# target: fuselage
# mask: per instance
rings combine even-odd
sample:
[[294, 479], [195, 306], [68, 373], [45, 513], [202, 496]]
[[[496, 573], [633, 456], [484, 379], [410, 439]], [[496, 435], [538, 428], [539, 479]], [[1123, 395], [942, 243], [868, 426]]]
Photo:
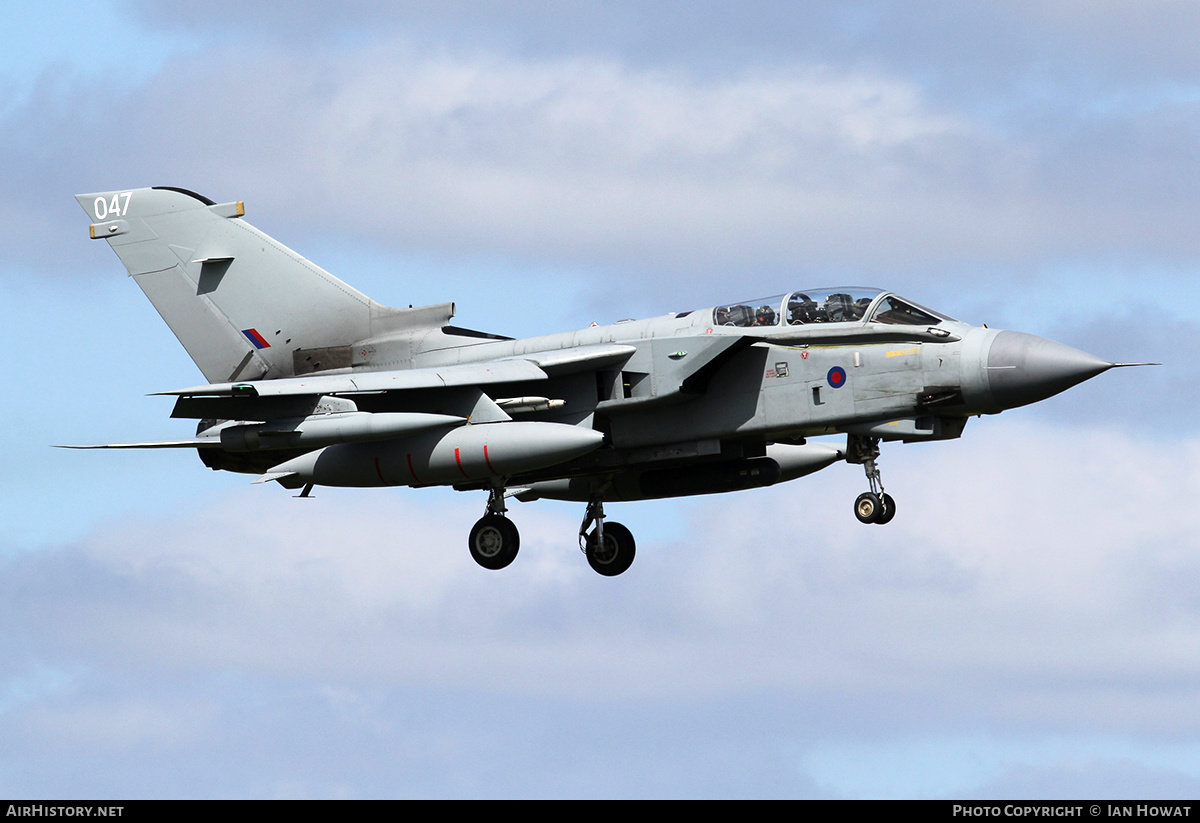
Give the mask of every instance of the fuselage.
[[[490, 387], [491, 400], [522, 410], [513, 414], [528, 427], [471, 415], [473, 426], [387, 442], [337, 445], [274, 467], [295, 473], [296, 480], [324, 485], [423, 485], [445, 482], [464, 489], [501, 483], [529, 488], [525, 495], [587, 500], [601, 488], [609, 499], [637, 499], [748, 488], [803, 476], [846, 457], [846, 450], [805, 442], [809, 437], [842, 433], [868, 442], [941, 440], [960, 437], [969, 416], [994, 413], [1046, 397], [1111, 366], [1105, 361], [1032, 335], [970, 326], [877, 289], [833, 289], [821, 303], [800, 292], [767, 301], [756, 301], [676, 314], [518, 340], [493, 339], [447, 327], [400, 340], [362, 343], [351, 374], [381, 369], [441, 369], [530, 357], [548, 363], [547, 357], [614, 347], [619, 351], [598, 368], [549, 370], [549, 378]], [[358, 409], [377, 414], [401, 411], [390, 394], [356, 396]], [[403, 396], [404, 411], [467, 413], [437, 400], [424, 406], [411, 394]], [[808, 305], [858, 305], [853, 317], [831, 310], [788, 311], [799, 293]], [[241, 470], [262, 471], [279, 456], [264, 455]], [[602, 439], [576, 443], [570, 431], [602, 434]], [[488, 457], [517, 451], [526, 459], [513, 463]], [[474, 448], [458, 444], [469, 431]]]
[[[808, 291], [819, 294], [853, 296], [866, 305], [852, 318], [824, 319], [818, 315], [790, 322], [787, 305], [799, 292], [784, 295], [772, 322], [730, 322], [729, 307], [717, 307], [516, 340], [474, 339], [437, 329], [409, 339], [364, 346], [355, 369], [438, 367], [610, 344], [624, 344], [636, 350], [625, 361], [591, 375], [573, 375], [524, 387], [521, 392], [564, 400], [563, 406], [538, 418], [577, 423], [592, 415], [595, 427], [608, 430], [614, 448], [629, 448], [708, 438], [797, 438], [890, 424], [886, 439], [926, 439], [958, 435], [966, 417], [997, 412], [1043, 399], [1110, 367], [1111, 363], [1033, 335], [973, 326], [922, 308], [882, 290], [846, 288]], [[907, 322], [880, 320], [885, 310]], [[774, 305], [748, 300], [739, 306]], [[912, 313], [897, 312], [898, 306], [911, 307]], [[898, 420], [923, 418], [918, 425]]]

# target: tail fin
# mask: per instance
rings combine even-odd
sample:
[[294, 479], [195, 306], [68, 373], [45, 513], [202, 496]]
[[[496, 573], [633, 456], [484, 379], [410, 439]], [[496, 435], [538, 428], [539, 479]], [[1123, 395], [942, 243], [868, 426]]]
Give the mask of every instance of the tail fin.
[[241, 220], [244, 210], [242, 202], [219, 204], [185, 189], [159, 187], [76, 195], [76, 199], [94, 221], [90, 236], [105, 239], [210, 382], [226, 382], [290, 376], [314, 370], [314, 352], [320, 369], [351, 367], [353, 344], [403, 329], [444, 325], [453, 314], [453, 303], [419, 309], [394, 309], [382, 306]]

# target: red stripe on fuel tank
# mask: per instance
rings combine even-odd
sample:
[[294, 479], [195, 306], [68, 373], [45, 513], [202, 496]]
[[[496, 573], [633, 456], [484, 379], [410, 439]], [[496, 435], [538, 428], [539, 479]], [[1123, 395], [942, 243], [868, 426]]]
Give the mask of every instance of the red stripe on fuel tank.
[[387, 482], [382, 474], [379, 457], [375, 457], [374, 462], [375, 469], [378, 476], [381, 482], [385, 485], [387, 485]]
[[411, 453], [407, 453], [407, 462], [410, 473], [414, 481], [419, 484], [420, 482], [419, 478], [416, 473], [413, 464], [412, 457]]
[[466, 472], [464, 470], [462, 464], [460, 453], [460, 449], [456, 447], [454, 451], [457, 465], [460, 472], [466, 479], [470, 479]]
[[483, 451], [485, 462], [489, 470], [493, 475], [497, 474], [496, 470], [493, 467], [490, 462], [488, 450], [488, 447], [485, 443]]

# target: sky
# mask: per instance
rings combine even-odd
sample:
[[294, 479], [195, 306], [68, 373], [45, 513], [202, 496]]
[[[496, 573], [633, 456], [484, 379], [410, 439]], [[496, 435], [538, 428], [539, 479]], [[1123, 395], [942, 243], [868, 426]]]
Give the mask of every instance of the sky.
[[[1188, 2], [681, 2], [146, 2], [96, 0], [88, 9], [53, 1], [8, 10], [0, 59], [0, 298], [4, 370], [0, 521], [0, 797], [472, 797], [1131, 798], [1200, 796], [1200, 457], [1196, 305], [1200, 303], [1200, 7]], [[197, 384], [201, 375], [104, 243], [91, 242], [74, 193], [175, 185], [246, 206], [245, 219], [383, 304], [457, 302], [457, 324], [520, 337], [838, 283], [888, 288], [964, 321], [1040, 334], [1114, 361], [1160, 361], [1161, 368], [1115, 370], [1038, 405], [970, 422], [961, 441], [884, 447], [880, 469], [899, 512], [886, 529], [859, 525], [850, 506], [865, 484], [860, 468], [842, 464], [782, 486], [722, 496], [608, 506], [638, 536], [637, 562], [618, 579], [594, 575], [576, 549], [579, 503], [514, 504], [523, 544], [517, 562], [498, 574], [475, 566], [464, 543], [484, 497], [439, 489], [318, 490], [313, 500], [203, 467], [192, 452], [67, 452], [51, 445], [189, 437], [158, 392]]]

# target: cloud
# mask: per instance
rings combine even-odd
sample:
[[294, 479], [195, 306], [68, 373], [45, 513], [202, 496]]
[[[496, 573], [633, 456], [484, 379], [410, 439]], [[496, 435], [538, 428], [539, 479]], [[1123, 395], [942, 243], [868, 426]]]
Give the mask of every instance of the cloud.
[[[110, 527], [76, 548], [18, 557], [7, 575], [15, 603], [25, 604], [35, 636], [46, 631], [74, 655], [101, 641], [126, 655], [180, 666], [229, 664], [269, 673], [311, 673], [310, 662], [335, 660], [347, 677], [428, 684], [491, 660], [525, 659], [538, 677], [512, 676], [502, 688], [517, 692], [564, 688], [551, 672], [574, 671], [573, 689], [620, 658], [646, 666], [618, 691], [640, 697], [670, 693], [675, 666], [696, 667], [693, 690], [853, 687], [864, 661], [876, 664], [898, 647], [913, 655], [899, 675], [927, 682], [939, 668], [958, 676], [978, 668], [1019, 675], [1027, 671], [1179, 673], [1174, 648], [1194, 642], [1194, 602], [1186, 586], [1197, 519], [1186, 502], [1200, 485], [1195, 441], [1178, 448], [1139, 442], [1112, 431], [1067, 432], [1033, 424], [986, 420], [961, 443], [887, 449], [883, 466], [902, 513], [888, 529], [862, 529], [849, 514], [857, 473], [848, 465], [825, 472], [835, 477], [709, 500], [686, 508], [688, 524], [679, 538], [642, 548], [636, 573], [605, 589], [573, 550], [577, 512], [562, 507], [518, 506], [513, 513], [524, 532], [521, 560], [503, 573], [485, 574], [471, 564], [462, 543], [480, 500], [427, 492], [323, 492], [317, 500], [299, 501], [271, 490], [239, 488], [181, 518], [135, 518]], [[35, 620], [38, 589], [48, 569], [55, 569], [54, 613]], [[840, 650], [832, 666], [809, 663], [830, 640]], [[609, 612], [601, 625], [582, 619], [589, 606]], [[725, 657], [717, 668], [699, 666], [716, 648]], [[781, 644], [797, 652], [784, 660], [766, 653]], [[579, 699], [595, 697], [585, 685]]]
[[[648, 257], [653, 266], [715, 256], [726, 265], [744, 265], [743, 259], [782, 261], [805, 250], [818, 263], [834, 250], [824, 234], [861, 230], [863, 219], [899, 239], [921, 227], [911, 216], [914, 189], [932, 190], [928, 176], [949, 180], [957, 163], [944, 144], [963, 140], [971, 128], [950, 115], [927, 109], [912, 85], [879, 76], [830, 74], [815, 66], [702, 81], [684, 74], [632, 70], [610, 60], [582, 58], [538, 62], [503, 55], [452, 57], [390, 41], [351, 54], [319, 51], [300, 56], [278, 50], [213, 52], [203, 60], [182, 57], [147, 85], [106, 105], [55, 103], [45, 97], [10, 120], [10, 140], [40, 141], [48, 127], [55, 133], [33, 156], [70, 157], [65, 143], [87, 136], [90, 157], [67, 161], [78, 184], [91, 189], [163, 181], [246, 193], [278, 209], [284, 204], [303, 228], [417, 246], [541, 257], [583, 256], [628, 265]], [[84, 172], [92, 157], [104, 157], [103, 175]], [[181, 180], [178, 157], [188, 157], [187, 180]]]
[[384, 33], [352, 49], [326, 44], [298, 51], [276, 44], [217, 45], [178, 57], [137, 89], [102, 90], [107, 80], [69, 78], [52, 83], [6, 120], [0, 141], [24, 161], [8, 178], [8, 197], [32, 202], [11, 225], [18, 259], [41, 268], [65, 227], [68, 198], [41, 205], [50, 192], [150, 184], [184, 185], [220, 199], [247, 199], [250, 219], [302, 249], [305, 235], [443, 255], [481, 255], [595, 267], [596, 271], [654, 274], [672, 291], [747, 274], [760, 278], [795, 269], [892, 272], [926, 276], [979, 261], [1025, 267], [1033, 260], [1113, 256], [1189, 259], [1195, 256], [1193, 191], [1195, 118], [1189, 104], [1164, 104], [1150, 114], [1055, 118], [1047, 131], [1008, 130], [987, 118], [939, 103], [916, 81], [878, 69], [793, 60], [706, 73], [683, 67], [645, 67], [602, 56], [533, 57], [502, 51], [466, 53]]
[[[231, 712], [244, 712], [246, 696], [219, 683], [228, 671], [281, 712], [248, 722], [253, 729], [317, 700], [316, 722], [355, 738], [362, 723], [437, 730], [399, 710], [389, 695], [409, 695], [437, 715], [450, 699], [509, 704], [517, 713], [577, 711], [592, 721], [607, 715], [633, 746], [647, 734], [629, 723], [660, 708], [677, 744], [686, 722], [742, 704], [754, 724], [762, 712], [783, 713], [770, 745], [808, 750], [825, 742], [911, 734], [967, 734], [1000, 729], [1014, 735], [1106, 735], [1144, 745], [1196, 736], [1200, 723], [1190, 661], [1200, 638], [1200, 605], [1187, 583], [1197, 574], [1197, 441], [1173, 449], [1102, 430], [1076, 432], [1036, 424], [987, 420], [958, 443], [887, 449], [883, 471], [901, 512], [886, 529], [856, 524], [849, 505], [863, 481], [850, 466], [779, 488], [677, 504], [685, 526], [676, 539], [643, 539], [634, 569], [614, 581], [595, 576], [572, 547], [577, 512], [554, 506], [518, 506], [513, 512], [523, 532], [521, 557], [502, 573], [475, 568], [461, 543], [480, 501], [436, 492], [329, 492], [307, 502], [255, 487], [221, 495], [184, 515], [125, 519], [73, 546], [7, 560], [2, 589], [10, 620], [1, 638], [10, 682], [44, 683], [45, 696], [10, 703], [0, 725], [14, 752], [25, 736], [76, 747], [83, 760], [117, 744], [106, 723], [140, 729], [170, 751], [217, 746]], [[480, 721], [471, 745], [510, 729], [510, 716]], [[274, 730], [281, 746], [310, 746], [295, 731]], [[610, 510], [611, 518], [639, 517], [637, 504]], [[455, 774], [464, 764], [450, 752], [443, 766]], [[68, 671], [68, 686], [37, 671]], [[629, 785], [630, 773], [617, 769], [613, 784]], [[526, 741], [530, 758], [545, 744]]]
[[528, 0], [500, 5], [476, 0], [454, 0], [437, 4], [351, 0], [347, 2], [258, 3], [251, 7], [232, 0], [215, 0], [204, 11], [179, 0], [149, 3], [131, 3], [135, 17], [148, 28], [173, 33], [237, 34], [303, 42], [336, 34], [351, 37], [382, 30], [409, 30], [435, 42], [458, 42], [477, 48], [501, 45], [522, 53], [595, 53], [646, 64], [683, 63], [712, 67], [801, 55], [808, 59], [869, 60], [909, 68], [922, 64], [924, 74], [943, 74], [938, 84], [956, 83], [965, 88], [982, 77], [1010, 85], [1026, 82], [1029, 75], [1012, 67], [1037, 70], [1069, 65], [1090, 73], [1103, 66], [1114, 77], [1156, 76], [1166, 67], [1185, 76], [1196, 69], [1196, 55], [1187, 36], [1200, 17], [1192, 4], [1178, 0], [1160, 0], [1149, 7], [1135, 2], [1093, 3], [1065, 0], [1012, 2], [996, 7], [971, 8], [943, 0], [903, 7], [883, 0], [802, 4], [762, 0], [734, 8], [713, 0], [653, 6], [628, 2], [579, 2], [568, 6], [542, 0]]

